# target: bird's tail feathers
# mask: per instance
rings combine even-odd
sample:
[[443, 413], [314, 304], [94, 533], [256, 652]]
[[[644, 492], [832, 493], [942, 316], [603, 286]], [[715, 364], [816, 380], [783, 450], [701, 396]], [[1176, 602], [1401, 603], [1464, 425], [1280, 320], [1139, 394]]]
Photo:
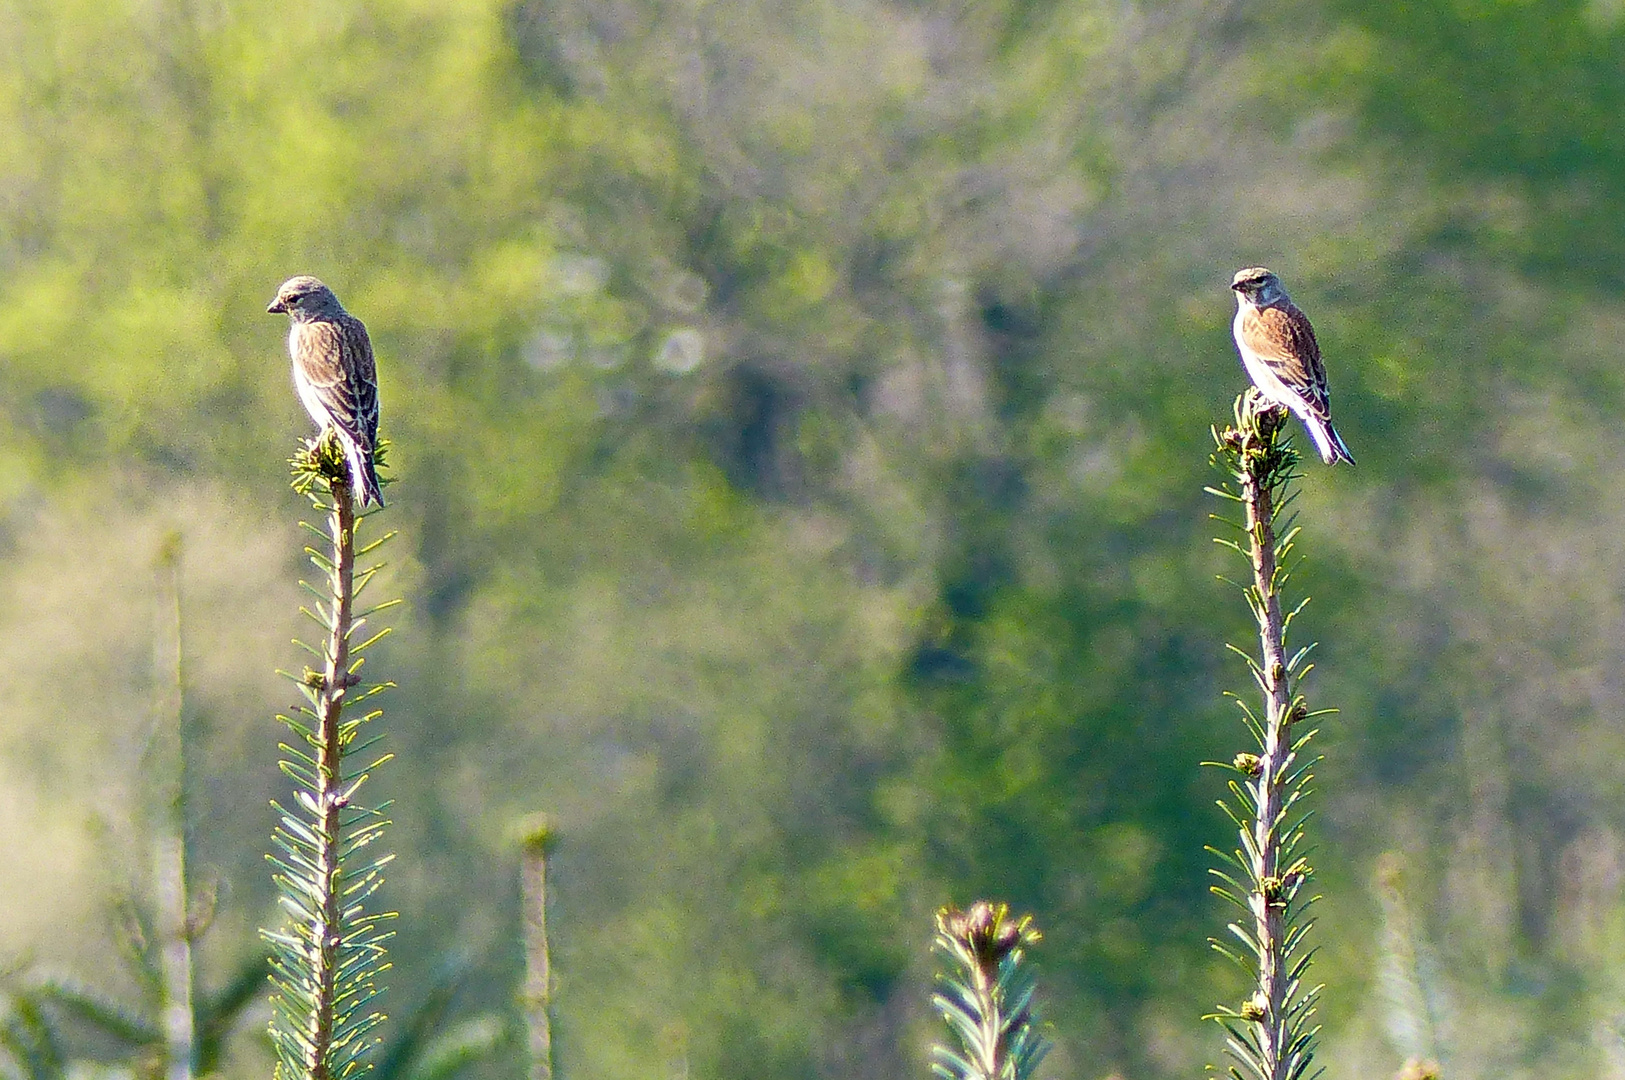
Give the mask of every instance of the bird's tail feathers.
[[1320, 456], [1325, 464], [1333, 465], [1341, 461], [1351, 465], [1355, 464], [1354, 458], [1344, 442], [1329, 420], [1314, 417], [1307, 418], [1306, 427], [1315, 443]]
[[349, 439], [343, 439], [343, 444], [348, 462], [353, 486], [359, 505], [364, 508], [371, 503], [381, 507], [385, 505], [374, 463], [373, 454]]

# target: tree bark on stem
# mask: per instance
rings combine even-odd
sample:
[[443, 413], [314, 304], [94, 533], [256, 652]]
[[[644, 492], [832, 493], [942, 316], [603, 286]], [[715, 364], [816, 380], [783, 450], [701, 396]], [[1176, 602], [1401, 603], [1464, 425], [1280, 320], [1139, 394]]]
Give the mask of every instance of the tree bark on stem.
[[[1282, 873], [1280, 856], [1286, 773], [1291, 757], [1292, 696], [1283, 644], [1284, 628], [1278, 588], [1277, 542], [1271, 478], [1263, 473], [1262, 456], [1245, 454], [1241, 489], [1253, 576], [1254, 605], [1261, 645], [1260, 684], [1265, 696], [1262, 748], [1258, 773], [1250, 784], [1256, 809], [1249, 852], [1256, 887], [1249, 897], [1259, 951], [1258, 989], [1253, 1003], [1264, 1013], [1256, 1022], [1261, 1051], [1270, 1069], [1267, 1080], [1286, 1080], [1289, 1064], [1283, 1051], [1287, 1036], [1287, 990], [1284, 972]], [[1259, 430], [1266, 439], [1274, 434], [1263, 427], [1272, 420], [1260, 415]]]
[[156, 693], [155, 742], [166, 749], [161, 767], [163, 791], [153, 851], [153, 872], [162, 984], [161, 1026], [165, 1039], [165, 1080], [192, 1080], [195, 1054], [194, 1003], [194, 969], [187, 869], [187, 774], [180, 585], [181, 538], [177, 532], [166, 537], [159, 550], [156, 569], [161, 608], [157, 614], [154, 662]]
[[381, 808], [362, 805], [356, 792], [390, 754], [363, 765], [356, 755], [378, 740], [358, 735], [380, 712], [360, 714], [358, 706], [393, 684], [380, 682], [362, 688], [358, 672], [363, 651], [388, 633], [386, 629], [363, 641], [351, 642], [368, 615], [395, 605], [395, 600], [356, 613], [355, 602], [381, 564], [357, 572], [356, 562], [390, 538], [388, 534], [357, 550], [357, 518], [349, 474], [336, 439], [325, 437], [307, 445], [291, 459], [295, 489], [310, 498], [326, 528], [301, 523], [322, 538], [322, 546], [305, 548], [320, 577], [303, 584], [318, 600], [303, 611], [321, 626], [325, 641], [320, 647], [300, 642], [321, 664], [289, 677], [299, 684], [305, 700], [293, 715], [278, 716], [295, 737], [282, 745], [281, 771], [295, 783], [291, 808], [272, 802], [279, 814], [270, 855], [287, 929], [261, 931], [272, 948], [272, 1040], [278, 1052], [277, 1080], [353, 1080], [372, 1067], [367, 1058], [380, 1042], [371, 1032], [386, 1018], [371, 1005], [381, 992], [376, 979], [388, 966], [384, 924], [395, 914], [367, 910], [391, 856], [363, 854], [386, 830]]
[[1309, 1075], [1319, 1028], [1313, 1023], [1320, 987], [1303, 983], [1314, 950], [1305, 948], [1305, 938], [1313, 922], [1306, 914], [1315, 897], [1302, 891], [1311, 872], [1305, 857], [1301, 801], [1309, 792], [1315, 758], [1302, 758], [1313, 731], [1296, 732], [1297, 724], [1309, 715], [1296, 687], [1309, 668], [1304, 662], [1308, 648], [1288, 655], [1285, 638], [1297, 608], [1283, 614], [1281, 594], [1288, 580], [1296, 529], [1279, 519], [1293, 500], [1298, 457], [1280, 433], [1287, 414], [1251, 390], [1236, 400], [1234, 427], [1213, 431], [1217, 446], [1212, 463], [1230, 476], [1224, 488], [1208, 491], [1243, 507], [1242, 521], [1215, 516], [1244, 536], [1218, 539], [1249, 562], [1250, 581], [1237, 582], [1255, 619], [1259, 640], [1258, 654], [1240, 649], [1264, 698], [1257, 711], [1237, 698], [1258, 751], [1240, 753], [1227, 765], [1236, 775], [1229, 783], [1231, 798], [1220, 802], [1237, 828], [1238, 846], [1230, 852], [1208, 849], [1226, 864], [1212, 871], [1219, 882], [1212, 890], [1247, 914], [1228, 926], [1241, 951], [1215, 938], [1212, 945], [1257, 978], [1254, 991], [1239, 1009], [1224, 1005], [1211, 1016], [1225, 1027], [1233, 1080], [1300, 1080]]
[[542, 825], [521, 843], [521, 884], [526, 962], [523, 1002], [527, 1025], [531, 1080], [553, 1080], [554, 1068], [552, 1045], [551, 977], [550, 953], [546, 925], [546, 881], [548, 856], [552, 841], [550, 829]]
[[341, 922], [341, 899], [344, 887], [340, 865], [341, 812], [346, 801], [342, 787], [340, 718], [346, 692], [356, 681], [349, 671], [349, 638], [352, 620], [355, 516], [349, 482], [330, 478], [329, 532], [332, 539], [330, 620], [317, 709], [316, 742], [318, 787], [314, 794], [319, 839], [314, 869], [320, 888], [320, 909], [313, 914], [310, 961], [315, 1004], [308, 1017], [307, 1074], [309, 1080], [332, 1080], [328, 1058], [334, 1035], [339, 936], [325, 928], [337, 928]]

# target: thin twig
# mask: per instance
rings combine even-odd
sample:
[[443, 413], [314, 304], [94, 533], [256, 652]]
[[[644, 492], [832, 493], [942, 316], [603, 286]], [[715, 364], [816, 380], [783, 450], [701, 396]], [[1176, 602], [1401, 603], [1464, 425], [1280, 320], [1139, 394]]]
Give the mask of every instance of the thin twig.
[[164, 1036], [166, 1080], [192, 1080], [195, 1053], [193, 931], [190, 924], [187, 855], [187, 742], [185, 729], [180, 580], [181, 536], [176, 532], [166, 537], [160, 548], [156, 567], [161, 604], [155, 638], [156, 724], [165, 730], [156, 732], [155, 744], [170, 749], [160, 769], [165, 789], [153, 851], [156, 930], [162, 986], [160, 1021]]
[[1250, 583], [1242, 587], [1257, 626], [1260, 649], [1256, 660], [1240, 649], [1263, 696], [1261, 716], [1241, 705], [1258, 752], [1238, 754], [1229, 766], [1240, 776], [1229, 785], [1234, 802], [1223, 805], [1238, 827], [1239, 847], [1231, 854], [1215, 851], [1227, 864], [1213, 873], [1223, 882], [1213, 890], [1250, 914], [1249, 927], [1231, 923], [1231, 932], [1243, 945], [1246, 957], [1217, 940], [1214, 947], [1253, 970], [1257, 988], [1239, 1009], [1222, 1008], [1215, 1016], [1230, 1034], [1231, 1076], [1266, 1080], [1300, 1080], [1310, 1069], [1318, 1027], [1312, 1024], [1319, 988], [1304, 984], [1310, 954], [1303, 941], [1311, 922], [1305, 912], [1313, 898], [1303, 891], [1311, 869], [1300, 854], [1305, 816], [1299, 803], [1308, 793], [1314, 759], [1301, 759], [1313, 730], [1298, 736], [1294, 727], [1309, 715], [1296, 687], [1308, 670], [1306, 649], [1289, 656], [1285, 643], [1287, 622], [1281, 601], [1295, 529], [1280, 533], [1278, 518], [1289, 501], [1298, 457], [1280, 433], [1285, 414], [1251, 392], [1237, 400], [1235, 426], [1216, 433], [1215, 464], [1231, 474], [1233, 489], [1214, 493], [1244, 505], [1243, 542], [1219, 541], [1245, 555], [1252, 571]]
[[[321, 894], [320, 908], [314, 913], [321, 927], [338, 927], [340, 896], [343, 888], [339, 855], [340, 813], [345, 801], [342, 794], [340, 720], [345, 694], [353, 683], [348, 667], [354, 561], [354, 509], [347, 479], [330, 479], [329, 530], [333, 541], [330, 578], [332, 600], [330, 630], [325, 650], [325, 664], [318, 690], [316, 748], [318, 753], [314, 796], [321, 841], [314, 870]], [[338, 946], [337, 934], [318, 933], [311, 956], [313, 981], [317, 996], [309, 1017], [310, 1080], [330, 1080], [327, 1060], [318, 1050], [332, 1045]]]
[[545, 821], [538, 820], [530, 824], [521, 840], [521, 880], [526, 968], [522, 998], [528, 1033], [531, 1080], [552, 1080], [554, 1073], [552, 1038], [551, 965], [546, 923], [546, 903], [547, 862], [553, 841], [552, 831]]
[[320, 669], [293, 676], [308, 702], [295, 717], [280, 717], [296, 738], [283, 745], [282, 771], [296, 783], [291, 810], [283, 807], [274, 840], [282, 855], [271, 855], [282, 905], [292, 923], [287, 930], [264, 934], [273, 947], [273, 1041], [279, 1053], [279, 1080], [347, 1080], [369, 1067], [365, 1059], [378, 1044], [372, 1030], [384, 1019], [371, 1005], [380, 992], [375, 978], [387, 968], [383, 924], [393, 913], [369, 913], [364, 904], [380, 885], [387, 855], [368, 860], [361, 850], [380, 838], [387, 823], [379, 810], [357, 804], [356, 792], [388, 755], [358, 765], [352, 756], [368, 749], [377, 739], [358, 739], [359, 728], [379, 713], [345, 717], [348, 711], [392, 684], [374, 684], [359, 692], [360, 651], [383, 634], [375, 634], [359, 647], [350, 642], [362, 623], [354, 617], [355, 601], [376, 568], [355, 572], [357, 520], [343, 454], [329, 436], [294, 457], [295, 486], [327, 515], [326, 552], [306, 549], [325, 581], [314, 618], [325, 630]]

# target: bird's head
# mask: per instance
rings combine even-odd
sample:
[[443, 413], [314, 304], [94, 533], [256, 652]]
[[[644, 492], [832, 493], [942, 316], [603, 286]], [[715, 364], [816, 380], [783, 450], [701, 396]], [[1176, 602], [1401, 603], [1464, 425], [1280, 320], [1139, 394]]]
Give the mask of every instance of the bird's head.
[[1239, 270], [1234, 276], [1231, 287], [1237, 293], [1239, 298], [1258, 306], [1266, 306], [1288, 297], [1277, 275], [1265, 267], [1252, 267]]
[[342, 307], [333, 292], [318, 279], [308, 275], [301, 275], [289, 279], [281, 285], [274, 300], [267, 307], [268, 313], [287, 313], [297, 318], [301, 316], [311, 317], [342, 312]]

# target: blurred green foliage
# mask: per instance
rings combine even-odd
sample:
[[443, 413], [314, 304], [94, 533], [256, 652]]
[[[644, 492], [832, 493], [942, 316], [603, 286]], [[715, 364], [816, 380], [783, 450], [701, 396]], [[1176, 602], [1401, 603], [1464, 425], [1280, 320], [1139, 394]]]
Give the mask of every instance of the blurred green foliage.
[[[1621, 969], [1621, 622], [1625, 167], [1616, 136], [1625, 17], [1615, 2], [1424, 4], [1329, 0], [1277, 10], [1230, 2], [815, 0], [349, 0], [266, 9], [229, 0], [0, 1], [0, 592], [0, 666], [13, 673], [0, 756], [0, 860], [37, 886], [0, 896], [0, 948], [96, 970], [98, 897], [142, 871], [128, 814], [150, 692], [150, 552], [181, 529], [199, 868], [223, 882], [219, 924], [199, 952], [207, 981], [233, 969], [271, 903], [261, 859], [274, 786], [276, 669], [291, 663], [298, 506], [280, 471], [303, 419], [267, 300], [296, 271], [321, 275], [373, 333], [404, 555], [392, 584], [411, 604], [375, 665], [403, 688], [389, 718], [398, 861], [385, 902], [403, 911], [390, 1008], [409, 1014], [449, 949], [490, 957], [447, 1015], [509, 1005], [520, 971], [515, 851], [494, 837], [537, 808], [557, 823], [554, 930], [561, 1076], [897, 1077], [924, 1072], [931, 910], [991, 894], [1040, 920], [1053, 1075], [1175, 1076], [1216, 1055], [1198, 1014], [1237, 985], [1202, 945], [1218, 923], [1200, 850], [1225, 832], [1199, 761], [1235, 751], [1221, 641], [1244, 633], [1205, 521], [1208, 431], [1240, 387], [1225, 284], [1237, 265], [1272, 264], [1316, 323], [1357, 470], [1309, 473], [1303, 498], [1307, 636], [1323, 641], [1315, 700], [1344, 710], [1326, 730], [1322, 831], [1324, 1058], [1335, 1073], [1390, 1075], [1403, 1057], [1375, 971], [1382, 916], [1370, 875], [1383, 851], [1403, 853], [1410, 909], [1436, 948], [1450, 1014], [1438, 1052], [1449, 1072], [1591, 1077], [1620, 1055]], [[239, 1039], [224, 1068], [263, 1075], [261, 1048]], [[516, 1040], [486, 1074], [520, 1069]]]

